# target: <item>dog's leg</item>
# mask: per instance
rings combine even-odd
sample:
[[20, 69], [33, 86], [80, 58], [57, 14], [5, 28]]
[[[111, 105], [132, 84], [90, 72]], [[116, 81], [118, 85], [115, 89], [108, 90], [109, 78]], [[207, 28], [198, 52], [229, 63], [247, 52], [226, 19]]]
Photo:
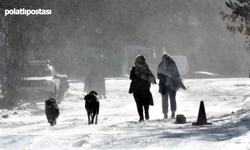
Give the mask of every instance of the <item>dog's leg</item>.
[[54, 120], [54, 125], [56, 125], [56, 123], [57, 117], [55, 115]]
[[51, 120], [51, 126], [54, 126], [55, 119], [54, 115]]
[[87, 111], [88, 120], [88, 124], [90, 124], [90, 115], [92, 115], [88, 112]]
[[57, 124], [57, 119], [59, 115], [59, 111], [58, 109], [58, 113], [55, 118], [55, 124]]
[[94, 124], [94, 120], [96, 113], [97, 112], [93, 112], [92, 114], [92, 118], [91, 123]]
[[98, 113], [96, 113], [95, 124], [97, 124], [98, 117]]
[[52, 124], [53, 119], [51, 115], [49, 118], [49, 123]]

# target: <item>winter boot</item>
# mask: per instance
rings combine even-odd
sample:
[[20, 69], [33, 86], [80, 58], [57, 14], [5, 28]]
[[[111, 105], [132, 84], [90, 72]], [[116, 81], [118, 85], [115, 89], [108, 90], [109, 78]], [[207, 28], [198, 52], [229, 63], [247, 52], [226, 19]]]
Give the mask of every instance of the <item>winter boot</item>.
[[144, 120], [144, 118], [142, 117], [140, 117], [139, 122], [145, 121]]
[[172, 111], [172, 113], [171, 118], [175, 118], [175, 111]]
[[164, 113], [164, 119], [167, 119], [168, 117], [168, 113]]

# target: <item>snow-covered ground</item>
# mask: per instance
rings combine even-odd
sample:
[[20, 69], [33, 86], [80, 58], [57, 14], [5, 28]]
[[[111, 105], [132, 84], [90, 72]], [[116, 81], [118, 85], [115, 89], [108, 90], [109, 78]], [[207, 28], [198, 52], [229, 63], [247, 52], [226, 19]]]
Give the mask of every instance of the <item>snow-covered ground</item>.
[[[250, 82], [250, 78], [225, 78], [223, 79], [187, 79], [183, 82], [189, 87], [186, 91], [180, 90], [177, 94], [177, 114], [184, 114], [187, 119], [187, 123], [183, 124], [175, 124], [175, 120], [171, 119], [163, 119], [161, 104], [161, 97], [158, 91], [158, 85], [153, 85], [151, 89], [154, 99], [155, 105], [150, 107], [150, 120], [139, 123], [136, 107], [133, 97], [128, 91], [130, 80], [126, 79], [106, 79], [107, 99], [101, 99], [99, 121], [97, 125], [87, 125], [87, 119], [83, 98], [84, 94], [83, 91], [84, 82], [74, 82], [70, 83], [70, 89], [65, 95], [64, 101], [59, 105], [60, 109], [60, 114], [56, 126], [50, 126], [46, 119], [44, 111], [44, 101], [34, 104], [22, 104], [13, 110], [0, 110], [0, 150], [41, 150], [46, 149], [50, 150], [89, 149], [127, 149], [141, 149], [145, 150], [150, 149], [156, 150], [160, 149], [165, 150], [189, 150], [209, 150], [213, 149], [220, 150], [229, 150], [233, 149], [242, 150], [250, 150]], [[213, 125], [193, 126], [191, 122], [196, 122], [199, 109], [200, 101], [204, 101], [206, 113], [207, 121]]]

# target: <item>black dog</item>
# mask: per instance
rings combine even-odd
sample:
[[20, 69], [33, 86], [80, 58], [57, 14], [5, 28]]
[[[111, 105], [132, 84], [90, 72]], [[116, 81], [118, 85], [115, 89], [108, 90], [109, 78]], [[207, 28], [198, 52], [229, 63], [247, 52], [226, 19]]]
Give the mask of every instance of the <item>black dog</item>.
[[88, 124], [93, 124], [94, 122], [94, 117], [95, 119], [95, 124], [97, 124], [98, 117], [99, 111], [99, 104], [100, 106], [99, 100], [97, 96], [98, 95], [97, 92], [93, 91], [92, 91], [84, 97], [85, 103], [85, 108], [87, 112], [88, 118]]
[[50, 126], [54, 126], [56, 123], [56, 119], [58, 118], [59, 114], [59, 107], [58, 109], [57, 101], [55, 99], [51, 97], [50, 99], [49, 97], [49, 99], [45, 101], [45, 112], [48, 122], [52, 125]]

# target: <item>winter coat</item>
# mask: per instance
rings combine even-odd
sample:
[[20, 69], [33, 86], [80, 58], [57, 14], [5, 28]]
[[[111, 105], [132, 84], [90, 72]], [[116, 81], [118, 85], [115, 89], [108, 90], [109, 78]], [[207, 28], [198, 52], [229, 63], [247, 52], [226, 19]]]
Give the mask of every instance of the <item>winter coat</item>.
[[[175, 62], [170, 55], [166, 54], [165, 53], [162, 57], [162, 61], [159, 64], [157, 68], [157, 73], [159, 73], [163, 75], [168, 76], [180, 77], [180, 76], [177, 66]], [[170, 59], [169, 65], [167, 67], [166, 62], [165, 64], [167, 58]]]
[[[159, 84], [159, 91], [161, 94], [165, 94], [166, 90], [166, 85], [170, 85], [171, 89], [175, 91], [179, 90], [179, 88], [186, 89], [186, 88], [183, 83], [181, 78], [177, 67], [174, 61], [170, 56], [171, 55], [166, 54], [164, 56], [163, 54], [162, 60], [158, 66], [157, 71], [157, 76], [160, 81]], [[168, 67], [165, 63], [165, 62], [167, 58], [170, 58], [170, 61]]]
[[166, 90], [165, 81], [166, 83], [167, 76], [163, 75], [164, 74], [157, 73], [157, 77], [159, 80], [159, 93], [164, 94], [165, 94]]
[[130, 85], [129, 92], [129, 93], [133, 93], [137, 92], [145, 96], [142, 97], [146, 97], [146, 101], [147, 101], [149, 105], [153, 105], [153, 99], [152, 95], [150, 91], [151, 84], [146, 80], [142, 79], [141, 77], [136, 74], [135, 73], [135, 68], [134, 66], [131, 70], [130, 75], [130, 79], [132, 80]]

